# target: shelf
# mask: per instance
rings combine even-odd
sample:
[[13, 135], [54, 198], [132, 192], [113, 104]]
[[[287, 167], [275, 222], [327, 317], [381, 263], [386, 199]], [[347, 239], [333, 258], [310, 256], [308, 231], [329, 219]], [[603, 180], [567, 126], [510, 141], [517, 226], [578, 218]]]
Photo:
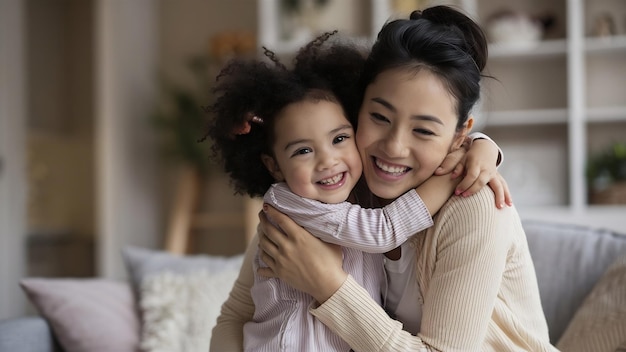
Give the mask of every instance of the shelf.
[[612, 122], [626, 122], [626, 106], [620, 106], [618, 107], [605, 107], [589, 108], [586, 113], [587, 121], [591, 123]]
[[626, 205], [595, 205], [591, 206], [586, 206], [578, 212], [569, 206], [558, 206], [518, 207], [518, 211], [522, 220], [536, 220], [554, 222], [559, 222], [584, 226], [591, 226], [599, 228], [603, 228], [626, 234], [626, 221], [623, 216], [626, 212]]
[[530, 109], [528, 110], [520, 110], [483, 112], [484, 117], [487, 119], [487, 126], [491, 127], [502, 126], [531, 125], [540, 124], [563, 124], [567, 123], [568, 117], [568, 109]]
[[620, 35], [618, 36], [605, 37], [591, 38], [587, 38], [584, 43], [584, 47], [585, 51], [589, 54], [618, 53], [626, 53], [626, 35]]
[[502, 60], [515, 59], [528, 59], [552, 57], [565, 57], [567, 50], [567, 43], [565, 39], [560, 39], [556, 40], [548, 40], [535, 43], [520, 45], [516, 44], [510, 45], [497, 43], [489, 44], [489, 58], [492, 59]]
[[[483, 128], [503, 147], [507, 159], [500, 169], [517, 199], [517, 206], [522, 217], [609, 227], [626, 232], [626, 206], [597, 206], [588, 204], [585, 174], [586, 154], [601, 149], [612, 140], [622, 140], [626, 129], [626, 103], [623, 92], [626, 80], [626, 34], [602, 38], [586, 36], [597, 14], [608, 12], [616, 18], [625, 11], [624, 0], [593, 1], [589, 0], [555, 0], [542, 7], [555, 15], [557, 26], [549, 33], [550, 39], [527, 44], [489, 43], [489, 56], [485, 74], [494, 78], [484, 80], [481, 101], [475, 110], [477, 131]], [[391, 14], [392, 2], [388, 0], [373, 0], [369, 2], [371, 18], [371, 40]], [[497, 11], [501, 4], [493, 0], [464, 0], [454, 2], [479, 19]], [[277, 41], [277, 31], [268, 37], [261, 32], [260, 38], [269, 38], [273, 49], [279, 53], [292, 53], [304, 44]], [[521, 2], [517, 10], [535, 14], [537, 7], [533, 2]], [[277, 17], [267, 16], [261, 22], [270, 30], [276, 30]], [[261, 10], [277, 5], [279, 0], [258, 0]], [[431, 5], [444, 3], [436, 0]], [[353, 33], [365, 33], [361, 29]], [[338, 22], [344, 21], [340, 15]]]

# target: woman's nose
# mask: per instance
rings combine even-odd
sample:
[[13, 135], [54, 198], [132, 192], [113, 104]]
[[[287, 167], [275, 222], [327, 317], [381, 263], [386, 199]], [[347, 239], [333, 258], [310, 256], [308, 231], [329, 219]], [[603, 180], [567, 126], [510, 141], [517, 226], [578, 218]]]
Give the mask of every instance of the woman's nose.
[[407, 157], [409, 149], [407, 143], [401, 133], [394, 131], [387, 134], [384, 138], [382, 145], [383, 152], [387, 154], [388, 157], [395, 158], [400, 158]]

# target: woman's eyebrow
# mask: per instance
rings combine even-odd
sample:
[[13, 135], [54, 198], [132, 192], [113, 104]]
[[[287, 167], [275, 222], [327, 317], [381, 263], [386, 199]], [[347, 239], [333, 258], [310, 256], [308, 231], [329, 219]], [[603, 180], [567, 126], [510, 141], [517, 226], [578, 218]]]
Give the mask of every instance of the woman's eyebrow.
[[[430, 121], [443, 125], [443, 121], [435, 116], [429, 115], [414, 115], [410, 117], [413, 119]], [[372, 101], [382, 105], [386, 108], [394, 113], [397, 113], [397, 109], [389, 102], [384, 99], [379, 97], [376, 97], [371, 99]]]
[[374, 98], [370, 99], [374, 102], [378, 103], [382, 105], [386, 108], [395, 113], [396, 112], [397, 112], [396, 108], [389, 102], [382, 98], [378, 97], [374, 97]]
[[411, 119], [421, 120], [430, 121], [443, 125], [444, 125], [443, 121], [435, 116], [429, 115], [415, 115], [411, 116]]

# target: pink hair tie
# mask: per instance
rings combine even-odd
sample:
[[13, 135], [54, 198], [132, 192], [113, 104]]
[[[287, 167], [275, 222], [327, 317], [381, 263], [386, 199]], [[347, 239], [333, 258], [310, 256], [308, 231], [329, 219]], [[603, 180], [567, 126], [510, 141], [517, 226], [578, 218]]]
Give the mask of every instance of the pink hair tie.
[[251, 122], [254, 123], [259, 124], [263, 124], [263, 120], [259, 117], [252, 113], [247, 113], [246, 118], [243, 123], [234, 127], [231, 133], [231, 137], [234, 139], [237, 135], [244, 135], [250, 133], [251, 129]]

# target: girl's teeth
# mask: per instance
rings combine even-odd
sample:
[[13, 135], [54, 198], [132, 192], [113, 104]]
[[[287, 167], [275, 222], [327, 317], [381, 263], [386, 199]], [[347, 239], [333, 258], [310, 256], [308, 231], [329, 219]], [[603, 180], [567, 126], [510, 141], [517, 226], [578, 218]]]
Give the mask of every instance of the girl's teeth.
[[378, 159], [374, 159], [377, 166], [378, 167], [382, 170], [388, 173], [390, 173], [396, 175], [400, 175], [407, 171], [408, 167], [391, 166], [383, 163]]
[[333, 185], [339, 182], [343, 179], [343, 173], [341, 173], [330, 178], [319, 181], [319, 183], [323, 184], [324, 185]]

